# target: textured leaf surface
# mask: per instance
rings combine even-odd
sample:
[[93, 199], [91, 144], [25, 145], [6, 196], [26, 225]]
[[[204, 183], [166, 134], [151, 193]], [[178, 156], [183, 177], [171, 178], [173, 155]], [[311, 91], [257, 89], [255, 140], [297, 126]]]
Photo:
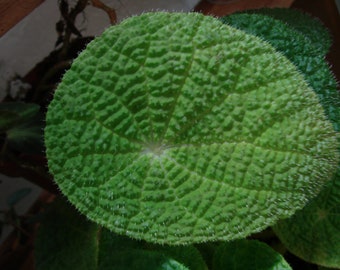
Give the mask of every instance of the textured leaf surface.
[[[274, 228], [276, 232], [285, 245], [290, 251], [308, 261], [319, 264], [336, 267], [340, 267], [340, 165], [337, 173], [320, 194], [301, 211], [297, 212], [292, 218], [280, 222]], [[340, 128], [340, 95], [336, 88], [337, 84], [330, 71], [324, 59], [313, 52], [313, 43], [305, 39], [299, 34], [280, 22], [262, 15], [252, 14], [236, 14], [229, 17], [225, 17], [223, 20], [228, 23], [251, 33], [262, 37], [280, 51], [284, 53], [300, 70], [318, 95], [328, 117], [331, 120], [336, 131], [339, 132]], [[280, 38], [276, 35], [280, 32]]]
[[62, 200], [58, 200], [48, 210], [43, 222], [39, 228], [38, 235], [35, 244], [36, 269], [41, 270], [77, 269], [100, 270], [107, 270], [111, 269], [122, 270], [207, 270], [205, 264], [199, 253], [194, 247], [190, 246], [173, 247], [153, 245], [149, 245], [141, 241], [137, 241], [124, 237], [118, 236], [106, 229], [102, 229], [96, 224], [89, 221]]
[[290, 270], [292, 269], [289, 265], [279, 253], [275, 252], [272, 248], [265, 244], [259, 241], [251, 240], [237, 240], [235, 241], [221, 244], [216, 251], [214, 255], [213, 262], [213, 270], [219, 270], [223, 269], [234, 270], [242, 270], [246, 269], [259, 270]]
[[249, 11], [270, 16], [281, 21], [282, 21], [295, 30], [299, 32], [311, 41], [321, 55], [325, 56], [328, 52], [330, 48], [331, 44], [331, 37], [329, 31], [318, 18], [313, 17], [306, 13], [297, 10], [284, 8], [275, 8], [273, 9], [260, 9]]
[[79, 210], [95, 221], [118, 233], [155, 242], [174, 244], [240, 238], [273, 224], [277, 219], [290, 216], [317, 193], [336, 168], [337, 159], [335, 134], [325, 117], [316, 97], [290, 62], [266, 43], [246, 33], [224, 25], [216, 19], [198, 14], [162, 13], [151, 13], [128, 19], [119, 25], [108, 29], [103, 35], [88, 45], [65, 75], [48, 110], [45, 134], [49, 167], [62, 191]]

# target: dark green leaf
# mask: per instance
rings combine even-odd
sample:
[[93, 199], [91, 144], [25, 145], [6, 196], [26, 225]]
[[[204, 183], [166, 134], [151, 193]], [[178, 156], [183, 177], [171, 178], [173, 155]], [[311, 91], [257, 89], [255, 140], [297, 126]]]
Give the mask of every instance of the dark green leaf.
[[308, 14], [304, 12], [292, 9], [282, 8], [276, 8], [272, 9], [258, 9], [249, 12], [253, 12], [270, 16], [274, 18], [282, 21], [287, 24], [294, 29], [302, 34], [310, 40], [312, 44], [316, 47], [321, 55], [325, 56], [328, 52], [332, 42], [331, 38], [330, 33], [323, 23], [319, 19]]
[[206, 270], [205, 265], [198, 252], [193, 246], [172, 247], [151, 245], [143, 241], [134, 240], [123, 236], [119, 236], [89, 221], [81, 215], [66, 202], [62, 200], [57, 200], [49, 209], [45, 218], [40, 227], [35, 245], [36, 265], [38, 270], [80, 269], [99, 270], [107, 270], [111, 269], [122, 270]]
[[276, 252], [267, 245], [259, 241], [251, 240], [238, 240], [233, 242], [225, 243], [221, 244], [214, 254], [213, 263], [213, 270], [220, 270], [224, 269], [233, 270], [243, 270], [247, 269], [256, 270], [291, 270], [291, 267], [289, 265], [280, 254]]
[[5, 132], [11, 127], [17, 123], [19, 118], [20, 118], [18, 114], [17, 113], [5, 110], [0, 110], [0, 132], [4, 133]]
[[30, 104], [15, 102], [10, 102], [6, 103], [0, 103], [0, 128], [6, 135], [5, 139], [7, 140], [8, 145], [10, 148], [20, 152], [31, 153], [41, 153], [43, 149], [43, 115], [39, 111], [39, 106], [35, 104]]
[[43, 147], [43, 124], [41, 120], [43, 116], [37, 114], [37, 118], [12, 128], [7, 131], [7, 136], [8, 144], [11, 148], [16, 150], [20, 152], [31, 153], [42, 153]]
[[40, 108], [37, 104], [30, 103], [14, 102], [6, 102], [4, 103], [0, 103], [0, 113], [3, 112], [9, 112], [16, 115], [20, 121], [20, 123], [24, 122], [30, 119], [35, 116], [38, 112]]

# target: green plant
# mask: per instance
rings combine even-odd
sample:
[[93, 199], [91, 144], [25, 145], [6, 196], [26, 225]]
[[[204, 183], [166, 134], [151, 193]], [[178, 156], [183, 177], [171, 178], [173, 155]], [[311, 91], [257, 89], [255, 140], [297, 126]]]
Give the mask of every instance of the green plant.
[[[53, 213], [54, 220], [69, 219], [68, 228], [63, 228], [48, 218], [37, 242], [38, 266], [42, 269], [57, 269], [63, 264], [80, 269], [108, 269], [110, 265], [116, 269], [211, 269], [244, 269], [252, 266], [256, 269], [291, 269], [281, 256], [262, 244], [238, 239], [248, 237], [272, 225], [289, 250], [291, 246], [285, 239], [287, 228], [279, 227], [287, 221], [281, 221], [299, 211], [325, 187], [334, 190], [335, 200], [339, 192], [336, 188], [338, 182], [339, 152], [338, 133], [339, 98], [334, 80], [323, 58], [329, 42], [317, 47], [304, 30], [299, 29], [290, 16], [284, 16], [289, 24], [276, 19], [274, 15], [238, 14], [223, 19], [228, 23], [241, 24], [245, 30], [256, 23], [252, 35], [225, 24], [214, 18], [192, 13], [149, 13], [128, 19], [116, 26], [109, 28], [80, 54], [62, 80], [49, 107], [46, 120], [45, 139], [49, 168], [61, 190], [77, 209], [95, 223], [85, 220], [69, 209]], [[317, 263], [328, 266], [338, 266], [338, 242], [334, 242], [330, 248], [322, 249], [332, 255]], [[59, 250], [65, 243], [65, 248], [59, 253], [52, 252], [47, 261], [42, 239], [52, 232], [56, 244], [47, 250]], [[243, 255], [251, 258], [248, 266], [241, 261], [233, 264], [229, 257], [238, 258]], [[232, 241], [219, 244], [197, 245], [212, 241]], [[72, 262], [80, 258], [84, 260], [81, 266]], [[254, 249], [259, 250], [259, 255], [250, 257]], [[209, 253], [213, 254], [211, 260], [206, 258]], [[68, 208], [60, 202], [62, 210]], [[264, 37], [266, 42], [253, 35]], [[205, 260], [194, 246], [199, 248]]]

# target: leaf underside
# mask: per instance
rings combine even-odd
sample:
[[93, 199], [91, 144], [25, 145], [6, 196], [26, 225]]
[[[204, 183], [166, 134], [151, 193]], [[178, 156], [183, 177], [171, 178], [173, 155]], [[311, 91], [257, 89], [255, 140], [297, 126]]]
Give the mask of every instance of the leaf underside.
[[[317, 50], [321, 47], [315, 45], [315, 36], [322, 40], [328, 33], [321, 34], [322, 26], [315, 27], [312, 29], [318, 29], [320, 35], [302, 35], [281, 22], [263, 15], [241, 13], [222, 18], [224, 22], [243, 30], [263, 38], [290, 59], [304, 75], [306, 80], [317, 94], [328, 118], [332, 123], [335, 130], [339, 133], [340, 127], [340, 94], [337, 89], [337, 84], [327, 64], [324, 59], [324, 55]], [[340, 163], [337, 172], [332, 179], [317, 197], [310, 202], [303, 210], [297, 212], [293, 217], [281, 221], [274, 226], [274, 230], [285, 245], [290, 251], [307, 261], [331, 267], [340, 267]], [[263, 10], [265, 14], [273, 15], [277, 18], [285, 20], [285, 15], [291, 14], [288, 11], [278, 12], [281, 10]], [[260, 9], [257, 13], [263, 13]], [[276, 33], [280, 33], [280, 38]]]
[[192, 13], [149, 13], [123, 21], [120, 25], [108, 29], [82, 52], [65, 75], [48, 110], [45, 137], [49, 167], [62, 191], [77, 208], [91, 219], [118, 233], [153, 242], [175, 244], [241, 238], [275, 223], [279, 218], [288, 217], [318, 193], [324, 182], [335, 170], [337, 162], [336, 139], [331, 125], [326, 119], [317, 98], [291, 63], [269, 45], [246, 33], [224, 25], [214, 18]]

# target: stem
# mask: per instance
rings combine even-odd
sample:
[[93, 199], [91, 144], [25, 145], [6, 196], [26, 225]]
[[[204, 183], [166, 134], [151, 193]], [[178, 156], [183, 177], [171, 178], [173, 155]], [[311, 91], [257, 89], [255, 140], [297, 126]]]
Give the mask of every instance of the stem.
[[115, 9], [113, 9], [109, 7], [103, 3], [102, 4], [101, 0], [91, 0], [93, 6], [103, 10], [108, 14], [110, 21], [111, 24], [113, 25], [117, 23], [117, 17]]

